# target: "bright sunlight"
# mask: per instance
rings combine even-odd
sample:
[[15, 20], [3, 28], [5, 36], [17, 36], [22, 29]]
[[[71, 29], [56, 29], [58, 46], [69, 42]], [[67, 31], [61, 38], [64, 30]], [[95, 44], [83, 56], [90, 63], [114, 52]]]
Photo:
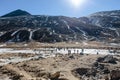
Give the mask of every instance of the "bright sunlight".
[[73, 6], [75, 8], [79, 8], [87, 1], [85, 0], [68, 0], [71, 6]]

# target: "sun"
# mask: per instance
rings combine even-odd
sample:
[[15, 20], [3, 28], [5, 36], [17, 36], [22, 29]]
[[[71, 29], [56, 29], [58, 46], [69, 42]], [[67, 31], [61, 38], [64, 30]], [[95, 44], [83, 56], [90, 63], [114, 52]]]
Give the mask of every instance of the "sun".
[[78, 8], [82, 6], [84, 4], [85, 0], [69, 0], [69, 2], [73, 7]]

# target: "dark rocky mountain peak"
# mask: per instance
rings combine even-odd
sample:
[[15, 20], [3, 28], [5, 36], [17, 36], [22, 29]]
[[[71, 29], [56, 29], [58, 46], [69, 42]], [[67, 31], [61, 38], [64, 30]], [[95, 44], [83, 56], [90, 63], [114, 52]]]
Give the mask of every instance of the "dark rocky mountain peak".
[[31, 15], [31, 14], [25, 11], [19, 9], [17, 10], [16, 10], [2, 16], [3, 17], [11, 17], [18, 16]]

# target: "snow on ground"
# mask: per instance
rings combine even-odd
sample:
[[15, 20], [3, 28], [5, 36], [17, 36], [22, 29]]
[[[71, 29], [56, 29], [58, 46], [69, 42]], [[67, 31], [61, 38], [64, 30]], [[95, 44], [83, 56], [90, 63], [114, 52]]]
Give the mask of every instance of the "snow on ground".
[[29, 40], [32, 40], [33, 31], [30, 31]]
[[10, 35], [13, 36], [21, 30], [18, 30], [14, 32]]
[[0, 48], [0, 54], [7, 53], [36, 53], [32, 50], [15, 50], [11, 48]]
[[13, 54], [18, 53], [24, 53], [29, 54], [27, 53], [38, 54], [36, 56], [27, 58], [17, 57], [11, 57], [7, 59], [0, 59], [0, 66], [8, 64], [12, 62], [13, 63], [15, 63], [29, 60], [33, 59], [37, 59], [43, 57], [41, 58], [55, 57], [57, 53], [58, 54], [74, 54], [72, 53], [79, 54], [81, 53], [86, 54], [101, 54], [105, 55], [109, 54], [113, 55], [115, 52], [112, 50], [98, 49], [86, 49], [72, 48], [40, 48], [32, 50], [33, 49], [28, 49], [20, 50], [9, 48], [0, 48], [0, 54], [11, 53], [15, 53]]
[[1, 44], [0, 47], [2, 47], [6, 46], [6, 44]]
[[113, 50], [111, 53], [109, 50], [101, 49], [79, 49], [75, 48], [77, 49], [65, 49], [57, 50], [57, 53], [66, 54], [71, 53], [71, 54], [76, 53], [80, 54], [78, 53], [91, 54], [101, 54], [105, 55], [110, 54], [114, 54]]
[[76, 53], [80, 54], [78, 53], [91, 54], [106, 54], [104, 55], [109, 54], [114, 54], [113, 50], [111, 53], [109, 50], [101, 49], [86, 49], [72, 48], [59, 48], [61, 49], [57, 48], [41, 48], [33, 50], [32, 49], [20, 50], [9, 48], [0, 48], [0, 54], [7, 53], [27, 53], [40, 54], [45, 54], [43, 53], [50, 54], [58, 54], [56, 53], [64, 54], [68, 54], [69, 53], [74, 54], [72, 53]]
[[0, 59], [1, 63], [0, 61], [0, 66], [8, 64], [12, 62], [12, 63], [16, 63], [24, 61], [29, 61], [27, 60], [35, 59], [39, 58], [39, 56], [35, 56], [33, 57], [26, 58], [16, 57], [11, 57], [8, 59]]

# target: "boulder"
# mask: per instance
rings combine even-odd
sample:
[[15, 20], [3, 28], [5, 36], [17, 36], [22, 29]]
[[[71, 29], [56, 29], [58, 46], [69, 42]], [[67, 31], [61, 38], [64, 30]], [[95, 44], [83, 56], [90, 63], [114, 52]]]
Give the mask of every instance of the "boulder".
[[103, 73], [105, 74], [109, 74], [110, 72], [110, 70], [108, 68], [104, 68]]
[[110, 74], [111, 80], [120, 80], [120, 70], [112, 70]]
[[100, 57], [95, 61], [99, 62], [103, 62], [104, 60], [104, 58], [102, 57]]
[[96, 62], [94, 63], [93, 64], [93, 68], [100, 69], [98, 70], [103, 70], [104, 69], [104, 65], [97, 62]]
[[117, 61], [118, 60], [111, 55], [109, 55], [105, 57], [104, 62], [108, 63], [117, 64], [116, 60]]
[[79, 68], [72, 70], [73, 73], [78, 74], [81, 76], [86, 75], [89, 69], [87, 68]]
[[97, 60], [97, 62], [109, 63], [113, 64], [117, 64], [116, 60], [117, 61], [116, 57], [115, 59], [112, 55], [108, 55], [104, 57], [99, 57]]

